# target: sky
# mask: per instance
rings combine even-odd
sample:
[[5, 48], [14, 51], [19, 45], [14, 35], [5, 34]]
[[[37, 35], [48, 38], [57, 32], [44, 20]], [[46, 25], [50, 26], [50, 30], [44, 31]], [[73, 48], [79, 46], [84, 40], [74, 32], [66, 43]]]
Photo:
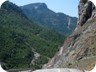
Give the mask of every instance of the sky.
[[19, 6], [26, 5], [27, 4], [41, 2], [42, 3], [46, 3], [49, 9], [50, 9], [56, 12], [57, 14], [57, 12], [61, 12], [74, 17], [78, 17], [78, 6], [79, 0], [8, 0], [14, 3]]

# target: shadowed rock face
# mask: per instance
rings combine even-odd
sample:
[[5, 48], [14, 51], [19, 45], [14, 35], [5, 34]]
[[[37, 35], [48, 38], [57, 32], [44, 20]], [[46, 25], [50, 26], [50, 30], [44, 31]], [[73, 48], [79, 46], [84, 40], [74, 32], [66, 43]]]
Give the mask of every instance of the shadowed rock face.
[[94, 6], [92, 2], [87, 0], [80, 0], [78, 8], [79, 17], [78, 21], [78, 25], [81, 26], [92, 16], [92, 13], [94, 9]]
[[85, 3], [89, 0], [80, 0], [80, 2]]

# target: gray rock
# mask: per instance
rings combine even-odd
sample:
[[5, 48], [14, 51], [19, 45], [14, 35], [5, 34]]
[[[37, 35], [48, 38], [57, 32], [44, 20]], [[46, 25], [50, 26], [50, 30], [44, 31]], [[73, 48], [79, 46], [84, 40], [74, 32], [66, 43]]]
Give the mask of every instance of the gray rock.
[[[88, 0], [80, 0], [79, 5], [78, 5], [78, 13], [79, 13], [78, 24], [79, 26], [82, 26], [84, 23], [86, 23], [87, 20], [88, 20], [91, 16], [94, 15], [93, 11], [94, 12], [95, 7], [94, 4], [91, 1], [88, 1]], [[93, 13], [93, 14], [92, 13]]]
[[[63, 46], [61, 48], [59, 52], [55, 55], [51, 61], [48, 62], [50, 63], [47, 63], [45, 68], [76, 68], [85, 69], [89, 70], [89, 67], [91, 70], [94, 64], [95, 62], [96, 64], [96, 8], [94, 4], [90, 1], [86, 0], [80, 0], [78, 8], [79, 14], [78, 25], [77, 29], [73, 32], [73, 34], [68, 37], [65, 41]], [[62, 53], [60, 53], [61, 51], [62, 49]]]

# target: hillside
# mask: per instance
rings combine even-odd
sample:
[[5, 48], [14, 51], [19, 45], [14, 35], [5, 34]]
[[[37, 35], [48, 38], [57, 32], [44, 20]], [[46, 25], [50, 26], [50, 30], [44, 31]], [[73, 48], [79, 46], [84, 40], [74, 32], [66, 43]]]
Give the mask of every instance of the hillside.
[[32, 3], [34, 4], [30, 4], [22, 6], [21, 7], [27, 17], [31, 20], [33, 20], [39, 23], [39, 25], [43, 26], [44, 27], [48, 27], [46, 28], [52, 29], [65, 35], [68, 35], [72, 33], [75, 28], [77, 24], [77, 18], [76, 17], [72, 17], [67, 15], [63, 13], [56, 13], [48, 8], [46, 4], [44, 3]]
[[65, 67], [70, 68], [75, 68], [85, 70], [91, 70], [94, 66], [96, 63], [96, 9], [95, 5], [91, 2], [87, 0], [80, 0], [78, 8], [79, 16], [78, 21], [78, 25], [73, 33], [65, 40], [64, 44], [61, 48], [52, 59], [53, 60], [51, 60], [46, 64], [42, 67], [45, 68], [67, 68]]
[[8, 70], [11, 69], [27, 69], [25, 68], [37, 69], [41, 68], [43, 64], [47, 63], [50, 58], [52, 58], [62, 44], [65, 38], [65, 36], [52, 30], [46, 29], [42, 27], [41, 27], [36, 23], [34, 21], [30, 21], [23, 12], [18, 6], [8, 1], [6, 1], [6, 2], [2, 4], [0, 11], [0, 60], [2, 63], [3, 68]]

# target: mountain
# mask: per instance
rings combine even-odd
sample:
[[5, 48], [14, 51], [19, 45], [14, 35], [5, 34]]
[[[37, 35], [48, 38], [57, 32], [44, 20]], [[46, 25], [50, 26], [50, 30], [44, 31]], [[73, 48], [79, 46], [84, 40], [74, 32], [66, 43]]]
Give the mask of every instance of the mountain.
[[77, 18], [76, 17], [72, 17], [64, 14], [65, 13], [56, 13], [48, 8], [46, 4], [44, 3], [34, 3], [30, 4], [22, 6], [21, 7], [27, 17], [31, 20], [33, 20], [39, 23], [39, 25], [43, 26], [44, 27], [48, 27], [46, 28], [52, 29], [65, 35], [68, 35], [72, 33], [75, 28], [77, 24]]
[[29, 68], [33, 69], [37, 69], [41, 68], [43, 64], [47, 63], [49, 59], [53, 57], [58, 50], [59, 48], [62, 44], [65, 38], [65, 36], [61, 34], [56, 32], [57, 31], [50, 30], [46, 28], [44, 28], [40, 26], [36, 23], [34, 21], [30, 21], [26, 16], [21, 9], [21, 8], [14, 4], [8, 1], [7, 1], [3, 3], [0, 9], [0, 62], [2, 62], [2, 64], [3, 68], [7, 70], [13, 69], [25, 69]]
[[78, 24], [78, 25], [73, 33], [67, 38], [66, 39], [63, 46], [61, 48], [56, 54], [48, 63], [43, 66], [43, 68], [78, 68], [84, 70], [89, 70], [93, 69], [94, 65], [95, 67], [96, 61], [96, 8], [94, 4], [90, 1], [86, 0], [80, 0], [78, 8], [79, 13]]

